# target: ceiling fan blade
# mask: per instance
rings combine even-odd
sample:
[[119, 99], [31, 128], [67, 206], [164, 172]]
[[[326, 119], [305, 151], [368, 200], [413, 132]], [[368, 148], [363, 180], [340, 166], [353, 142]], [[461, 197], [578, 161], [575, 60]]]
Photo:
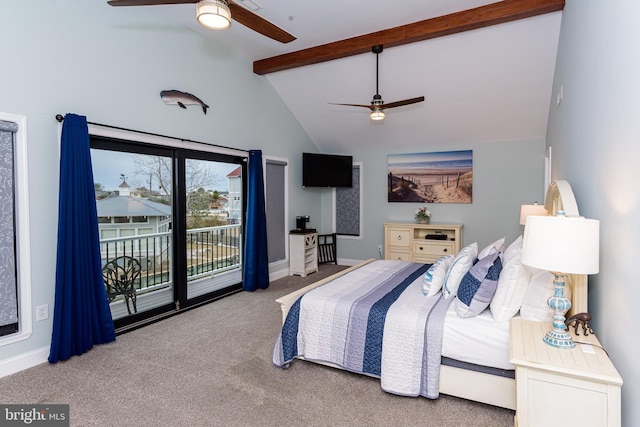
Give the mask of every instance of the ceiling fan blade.
[[265, 36], [282, 43], [288, 43], [297, 39], [296, 37], [249, 10], [237, 4], [232, 1], [228, 1], [228, 5], [231, 11], [232, 19], [245, 26]]
[[381, 108], [384, 109], [392, 108], [422, 102], [425, 100], [425, 96], [420, 96], [422, 97], [419, 97], [403, 100], [390, 103], [381, 105]]
[[181, 4], [191, 4], [196, 3], [200, 0], [110, 0], [106, 2], [112, 6], [143, 6], [158, 5]]
[[372, 107], [371, 105], [357, 104], [339, 103], [328, 103], [332, 105], [350, 106], [359, 107], [363, 107], [367, 108], [372, 109]]
[[[247, 9], [230, 0], [227, 1], [232, 17], [232, 19], [245, 26], [263, 35], [279, 42], [286, 43], [296, 40], [296, 37]], [[110, 0], [106, 2], [112, 6], [142, 6], [159, 5], [182, 4], [191, 4], [198, 3], [200, 0]]]

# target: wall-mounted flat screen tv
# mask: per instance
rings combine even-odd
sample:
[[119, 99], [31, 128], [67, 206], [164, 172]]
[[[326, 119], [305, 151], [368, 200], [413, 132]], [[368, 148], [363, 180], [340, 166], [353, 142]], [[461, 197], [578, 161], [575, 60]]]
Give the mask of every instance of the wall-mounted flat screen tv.
[[352, 156], [311, 153], [302, 153], [302, 170], [303, 172], [302, 187], [352, 187]]

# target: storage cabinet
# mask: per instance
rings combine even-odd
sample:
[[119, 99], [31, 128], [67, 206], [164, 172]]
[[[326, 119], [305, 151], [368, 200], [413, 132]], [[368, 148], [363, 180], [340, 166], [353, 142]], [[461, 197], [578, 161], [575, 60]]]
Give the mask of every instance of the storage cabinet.
[[296, 233], [291, 233], [289, 237], [290, 267], [290, 275], [299, 275], [304, 277], [308, 274], [318, 271], [317, 232]]
[[419, 224], [397, 223], [385, 223], [385, 259], [427, 263], [432, 263], [442, 256], [450, 254], [457, 255], [461, 249], [461, 236], [462, 224]]
[[[545, 333], [552, 328], [551, 323], [533, 322], [514, 317], [510, 324], [510, 362], [516, 366], [516, 379], [517, 397], [515, 423], [517, 427], [538, 426], [615, 427], [621, 425], [621, 391], [622, 379], [617, 371], [593, 334], [576, 336], [571, 328], [570, 333], [577, 346], [572, 349], [560, 349], [547, 345], [543, 340]], [[577, 342], [586, 342], [590, 344], [582, 344]]]

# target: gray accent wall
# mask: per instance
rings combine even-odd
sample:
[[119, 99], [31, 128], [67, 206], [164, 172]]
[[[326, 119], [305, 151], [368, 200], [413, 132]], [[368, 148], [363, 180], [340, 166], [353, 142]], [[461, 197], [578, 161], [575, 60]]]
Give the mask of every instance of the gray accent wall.
[[[592, 327], [624, 380], [622, 388], [622, 426], [640, 426], [640, 407], [637, 403], [640, 392], [640, 371], [637, 364], [637, 356], [640, 351], [635, 329], [639, 285], [637, 268], [640, 251], [640, 223], [637, 218], [640, 207], [640, 191], [638, 187], [638, 167], [640, 159], [640, 57], [637, 46], [640, 39], [640, 2], [633, 0], [606, 1], [590, 0], [567, 0], [563, 14], [546, 140], [552, 151], [552, 179], [566, 179], [572, 186], [580, 212], [583, 216], [600, 220], [600, 273], [589, 277], [589, 312], [593, 315]], [[558, 106], [556, 101], [562, 87], [563, 100]]]

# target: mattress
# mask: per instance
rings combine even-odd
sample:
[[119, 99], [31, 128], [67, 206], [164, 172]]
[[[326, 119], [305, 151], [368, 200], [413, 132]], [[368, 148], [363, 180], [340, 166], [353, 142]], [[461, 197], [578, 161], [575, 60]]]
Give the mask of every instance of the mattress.
[[502, 369], [511, 370], [516, 369], [509, 361], [509, 321], [496, 322], [488, 308], [479, 315], [471, 318], [460, 318], [455, 311], [456, 300], [452, 302], [445, 316], [442, 352], [442, 357], [458, 360], [469, 363]]

